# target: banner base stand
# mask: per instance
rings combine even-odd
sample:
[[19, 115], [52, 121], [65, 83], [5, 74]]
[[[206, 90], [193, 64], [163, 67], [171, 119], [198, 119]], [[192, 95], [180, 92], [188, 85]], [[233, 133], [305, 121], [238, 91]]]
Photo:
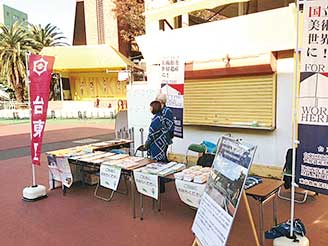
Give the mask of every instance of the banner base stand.
[[36, 185], [34, 186], [29, 186], [24, 188], [23, 193], [23, 200], [26, 201], [30, 202], [39, 200], [43, 199], [47, 197], [47, 194], [46, 187], [42, 185]]
[[309, 241], [305, 236], [303, 237], [297, 236], [297, 241], [295, 241], [292, 239], [285, 237], [280, 237], [273, 240], [273, 246], [293, 246], [291, 245], [300, 246], [309, 246]]

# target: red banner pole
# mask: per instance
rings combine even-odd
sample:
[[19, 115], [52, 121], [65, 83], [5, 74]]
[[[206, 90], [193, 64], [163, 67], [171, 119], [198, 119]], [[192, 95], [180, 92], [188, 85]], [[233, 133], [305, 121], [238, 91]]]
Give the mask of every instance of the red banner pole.
[[[26, 79], [28, 86], [28, 97], [29, 113], [30, 125], [32, 125], [32, 111], [30, 97], [30, 85], [31, 81], [30, 81], [29, 64], [29, 53], [26, 53], [25, 57], [26, 63]], [[35, 186], [36, 184], [35, 166], [34, 166], [32, 162], [31, 161], [32, 169], [32, 186]], [[30, 142], [32, 138], [32, 131], [30, 131]]]
[[31, 133], [30, 132], [31, 142], [31, 150], [32, 172], [32, 185], [23, 189], [23, 199], [27, 201], [34, 201], [47, 197], [46, 186], [36, 184], [36, 174], [35, 165], [41, 165], [42, 142], [47, 118], [47, 113], [49, 97], [49, 89], [51, 77], [54, 61], [54, 57], [26, 54], [26, 80], [28, 84], [29, 105], [30, 111]]

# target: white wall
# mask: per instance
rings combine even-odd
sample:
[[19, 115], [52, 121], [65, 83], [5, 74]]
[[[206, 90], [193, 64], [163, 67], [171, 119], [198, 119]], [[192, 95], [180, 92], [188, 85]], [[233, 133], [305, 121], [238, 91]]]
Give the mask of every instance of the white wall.
[[281, 166], [284, 164], [285, 156], [287, 148], [291, 147], [292, 139], [292, 109], [293, 75], [293, 68], [294, 62], [292, 57], [287, 59], [282, 59], [277, 61], [277, 96], [276, 119], [276, 129], [273, 131], [267, 131], [251, 130], [228, 128], [224, 129], [217, 127], [184, 126], [184, 139], [174, 138], [174, 143], [172, 147], [172, 152], [174, 153], [185, 154], [189, 144], [194, 143], [201, 143], [204, 139], [216, 143], [219, 137], [226, 134], [231, 133], [233, 137], [240, 138], [247, 142], [254, 144], [258, 146], [255, 157], [254, 162], [256, 164], [275, 166]]
[[152, 88], [146, 83], [141, 82], [137, 82], [127, 86], [128, 113], [128, 128], [134, 128], [134, 142], [135, 148], [141, 145], [141, 134], [140, 129], [143, 128], [143, 143], [145, 143], [147, 137], [150, 124], [153, 116], [150, 111], [150, 104], [156, 97], [159, 92], [159, 89]]
[[[267, 52], [293, 49], [295, 45], [296, 33], [295, 18], [295, 6], [288, 7], [237, 17], [215, 22], [169, 31], [147, 34], [136, 39], [147, 63], [147, 75], [149, 83], [153, 88], [159, 87], [159, 61], [163, 55], [177, 55], [184, 57], [186, 61], [206, 61], [223, 58], [227, 53], [233, 57], [245, 57]], [[221, 135], [230, 133], [235, 137], [257, 145], [258, 149], [253, 163], [262, 165], [283, 166], [286, 152], [292, 142], [292, 96], [294, 63], [292, 58], [277, 60], [277, 82], [276, 129], [272, 131], [248, 130], [243, 129], [193, 126], [184, 126], [184, 139], [175, 138], [172, 148], [173, 153], [185, 154], [189, 143], [199, 143], [204, 140], [216, 142]]]

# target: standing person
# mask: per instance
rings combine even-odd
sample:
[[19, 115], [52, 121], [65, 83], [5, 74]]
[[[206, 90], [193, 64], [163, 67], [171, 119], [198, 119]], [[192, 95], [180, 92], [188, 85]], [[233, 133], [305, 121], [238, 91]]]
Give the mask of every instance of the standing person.
[[98, 96], [96, 97], [95, 106], [97, 108], [99, 108], [100, 102], [100, 100]]
[[143, 149], [147, 149], [148, 153], [148, 154], [152, 160], [154, 160], [162, 162], [168, 162], [167, 155], [166, 156], [167, 149], [169, 144], [167, 140], [166, 134], [163, 130], [163, 117], [161, 112], [162, 108], [161, 103], [158, 101], [154, 101], [150, 103], [150, 110], [151, 112], [154, 116], [151, 122], [148, 135], [146, 142]]
[[120, 111], [124, 110], [123, 100], [121, 99], [119, 99], [117, 103], [118, 103], [117, 107], [118, 105], [118, 111]]
[[155, 100], [159, 101], [161, 103], [162, 113], [161, 111], [163, 118], [164, 122], [163, 126], [163, 130], [165, 133], [169, 145], [173, 143], [172, 138], [173, 140], [174, 134], [174, 122], [172, 110], [166, 106], [167, 99], [166, 94], [165, 94], [162, 93], [158, 94]]

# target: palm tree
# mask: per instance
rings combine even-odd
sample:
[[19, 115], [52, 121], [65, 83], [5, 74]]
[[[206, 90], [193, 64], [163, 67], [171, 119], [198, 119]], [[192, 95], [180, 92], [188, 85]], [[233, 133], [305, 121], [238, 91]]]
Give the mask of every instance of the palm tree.
[[[62, 42], [67, 38], [63, 35], [63, 33], [59, 31], [59, 28], [49, 23], [44, 28], [40, 25], [41, 24], [37, 25], [30, 24], [30, 33], [31, 37], [34, 41], [33, 45], [35, 49], [39, 52], [45, 47], [59, 46], [63, 46], [68, 45], [66, 42]], [[51, 100], [55, 98], [55, 92], [54, 90], [56, 82], [58, 84], [59, 79], [57, 75], [55, 75], [52, 79], [50, 85], [50, 91], [49, 100]]]
[[15, 22], [10, 28], [0, 23], [0, 75], [6, 77], [8, 84], [11, 85], [15, 92], [15, 95], [18, 102], [24, 102], [24, 94], [26, 75], [25, 59], [27, 52], [33, 52], [32, 44], [33, 40], [29, 37], [29, 33], [23, 23]]
[[66, 39], [62, 32], [60, 32], [58, 27], [53, 25], [52, 26], [50, 23], [43, 27], [39, 24], [40, 25], [36, 25], [30, 24], [30, 29], [31, 37], [34, 41], [34, 48], [38, 50], [40, 52], [44, 47], [59, 46], [63, 46], [68, 45], [67, 43], [62, 40]]

